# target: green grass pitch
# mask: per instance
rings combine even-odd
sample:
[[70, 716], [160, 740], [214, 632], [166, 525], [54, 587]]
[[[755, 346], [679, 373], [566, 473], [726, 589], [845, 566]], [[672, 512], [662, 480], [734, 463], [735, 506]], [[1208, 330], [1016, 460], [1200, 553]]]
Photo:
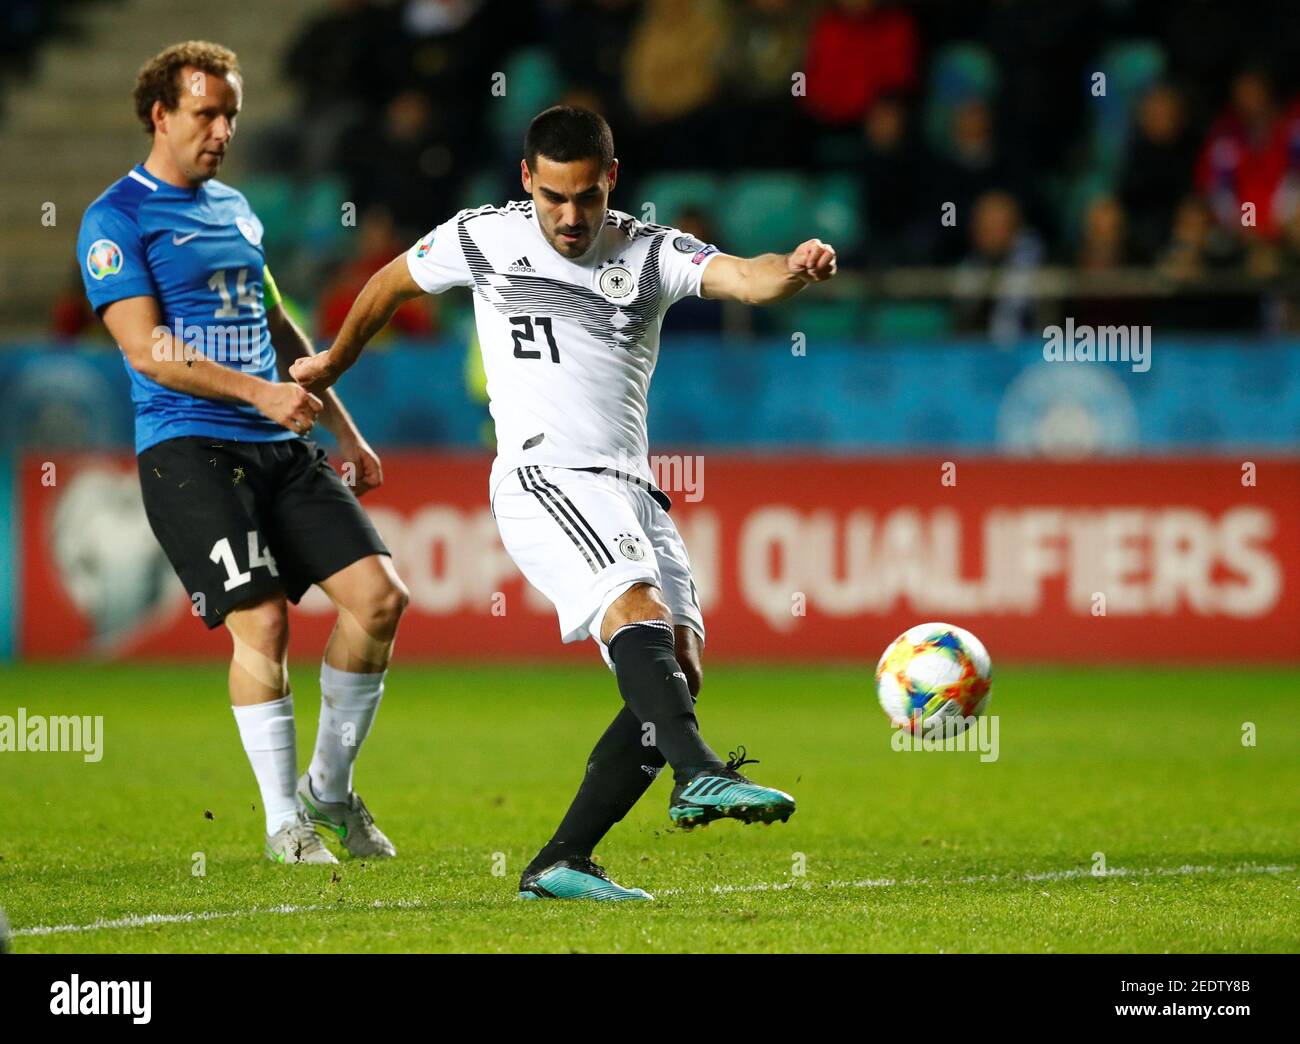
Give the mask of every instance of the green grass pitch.
[[[617, 880], [658, 894], [654, 904], [517, 903], [518, 871], [557, 823], [577, 783], [590, 747], [619, 705], [613, 678], [596, 661], [584, 667], [395, 667], [356, 785], [400, 851], [398, 861], [317, 868], [276, 866], [262, 858], [262, 817], [217, 666], [22, 666], [0, 670], [0, 714], [101, 714], [104, 720], [104, 759], [92, 765], [75, 753], [1, 753], [0, 901], [15, 928], [15, 952], [422, 951], [1294, 951], [1300, 948], [1300, 671], [1260, 669], [1028, 669], [999, 670], [990, 711], [999, 714], [999, 759], [982, 764], [977, 753], [895, 751], [869, 685], [868, 668], [712, 666], [699, 706], [704, 733], [721, 753], [742, 742], [762, 763], [745, 771], [797, 795], [799, 810], [787, 825], [747, 826], [725, 821], [688, 834], [669, 828], [666, 774], [596, 853]], [[294, 669], [301, 763], [314, 742], [319, 699], [314, 664]], [[1242, 745], [1245, 722], [1254, 723], [1256, 745]]]

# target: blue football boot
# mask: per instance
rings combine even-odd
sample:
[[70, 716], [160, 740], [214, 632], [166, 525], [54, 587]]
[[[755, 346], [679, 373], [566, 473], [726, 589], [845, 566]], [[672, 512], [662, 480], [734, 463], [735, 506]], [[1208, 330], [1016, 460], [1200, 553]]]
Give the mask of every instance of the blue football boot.
[[625, 888], [612, 881], [601, 867], [588, 858], [570, 857], [558, 861], [543, 869], [527, 875], [521, 880], [518, 898], [527, 900], [546, 899], [585, 899], [601, 901], [650, 900], [655, 897], [640, 888]]
[[739, 773], [738, 769], [745, 764], [758, 763], [756, 759], [747, 759], [745, 747], [741, 746], [738, 752], [730, 752], [727, 764], [719, 769], [703, 770], [673, 789], [668, 813], [675, 824], [685, 829], [705, 825], [719, 818], [734, 818], [746, 823], [786, 821], [796, 808], [795, 799], [787, 793], [754, 783]]

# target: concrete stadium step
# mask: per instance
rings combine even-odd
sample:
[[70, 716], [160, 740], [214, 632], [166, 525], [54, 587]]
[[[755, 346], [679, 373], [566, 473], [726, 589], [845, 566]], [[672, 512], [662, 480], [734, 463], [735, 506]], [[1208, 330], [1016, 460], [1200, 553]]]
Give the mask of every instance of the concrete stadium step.
[[[329, 7], [328, 0], [276, 0], [275, 5], [193, 5], [167, 0], [118, 0], [85, 5], [72, 12], [78, 38], [51, 42], [40, 51], [32, 80], [11, 85], [0, 127], [0, 222], [7, 244], [0, 258], [0, 330], [7, 336], [39, 336], [47, 331], [49, 305], [66, 282], [73, 259], [77, 229], [85, 206], [147, 153], [148, 137], [139, 127], [132, 109], [131, 94], [138, 67], [165, 46], [186, 39], [210, 39], [237, 51], [248, 89], [242, 126], [266, 127], [287, 114], [294, 94], [278, 73], [285, 49], [307, 19]], [[41, 225], [42, 203], [55, 202], [58, 222], [52, 229]], [[240, 159], [237, 147], [225, 173], [237, 182]]]

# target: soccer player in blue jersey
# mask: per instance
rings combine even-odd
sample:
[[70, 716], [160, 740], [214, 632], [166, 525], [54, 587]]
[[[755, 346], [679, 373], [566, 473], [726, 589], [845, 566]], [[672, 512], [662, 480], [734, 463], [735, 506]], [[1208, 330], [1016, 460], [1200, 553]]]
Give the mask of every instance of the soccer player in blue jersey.
[[[235, 132], [243, 87], [235, 54], [220, 45], [192, 40], [165, 49], [141, 68], [134, 94], [136, 112], [152, 141], [149, 156], [90, 204], [76, 246], [87, 295], [123, 353], [135, 407], [135, 442], [144, 503], [152, 529], [209, 629], [224, 623], [234, 645], [228, 686], [236, 722], [263, 799], [267, 857], [285, 863], [336, 863], [316, 829], [331, 831], [354, 856], [385, 857], [396, 853], [352, 787], [353, 764], [378, 710], [396, 631], [409, 596], [383, 543], [351, 490], [307, 436], [317, 420], [334, 434], [358, 495], [382, 483], [381, 464], [332, 390], [318, 397], [281, 378], [295, 359], [313, 354], [312, 345], [284, 310], [263, 253], [261, 224], [241, 193], [215, 179]], [[296, 603], [313, 583], [334, 601], [339, 615], [321, 664], [322, 702], [315, 750], [307, 772], [297, 775], [295, 725], [287, 665], [287, 601]]]

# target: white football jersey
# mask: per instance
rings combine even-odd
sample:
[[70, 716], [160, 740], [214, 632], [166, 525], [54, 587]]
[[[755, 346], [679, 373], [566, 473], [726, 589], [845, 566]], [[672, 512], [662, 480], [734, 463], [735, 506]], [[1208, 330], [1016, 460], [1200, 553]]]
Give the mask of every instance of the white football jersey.
[[668, 307], [689, 294], [699, 295], [704, 269], [718, 250], [674, 228], [642, 222], [625, 213], [607, 209], [604, 224], [587, 254], [575, 260], [564, 257], [542, 236], [532, 200], [462, 210], [421, 239], [406, 254], [413, 280], [427, 292], [438, 293], [454, 286], [472, 286], [477, 328], [498, 444], [489, 489], [517, 467], [535, 464], [574, 468], [603, 467], [629, 472], [652, 485], [648, 462], [647, 395], [658, 354], [661, 322]]

